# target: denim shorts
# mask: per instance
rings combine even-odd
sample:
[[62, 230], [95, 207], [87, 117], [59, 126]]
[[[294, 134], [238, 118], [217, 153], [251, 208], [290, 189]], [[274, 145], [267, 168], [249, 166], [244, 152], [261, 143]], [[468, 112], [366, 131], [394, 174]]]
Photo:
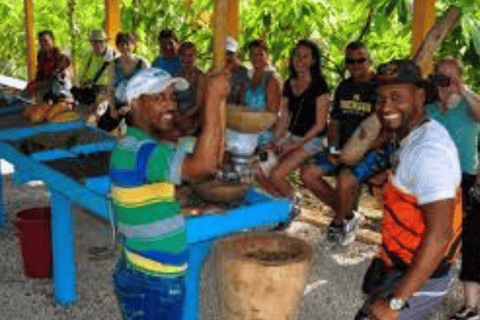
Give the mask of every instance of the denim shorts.
[[[378, 149], [370, 151], [354, 166], [349, 168], [353, 174], [360, 182], [364, 183], [374, 174], [379, 171], [386, 169], [390, 167], [390, 158], [394, 151], [393, 145], [388, 144], [388, 145]], [[339, 170], [345, 166], [333, 163], [328, 160], [329, 152], [322, 152], [317, 154], [313, 157], [315, 164], [330, 174], [334, 175], [338, 174]]]
[[185, 276], [154, 276], [143, 273], [133, 269], [126, 264], [125, 260], [122, 256], [117, 264], [113, 277], [113, 282], [119, 305], [124, 320], [182, 320], [183, 306], [185, 298]]

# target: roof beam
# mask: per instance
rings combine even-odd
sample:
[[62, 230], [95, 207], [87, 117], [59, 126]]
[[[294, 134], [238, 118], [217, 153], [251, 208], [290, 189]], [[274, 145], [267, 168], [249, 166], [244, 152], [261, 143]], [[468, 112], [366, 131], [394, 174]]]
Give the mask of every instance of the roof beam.
[[[422, 43], [426, 36], [428, 32], [435, 23], [435, 0], [414, 0], [413, 9], [412, 39], [411, 52], [413, 56]], [[433, 68], [432, 55], [426, 59], [425, 59], [421, 66], [420, 66], [424, 75], [430, 74]]]
[[111, 47], [115, 47], [115, 41], [117, 33], [121, 31], [121, 17], [120, 6], [121, 0], [105, 0], [105, 32], [107, 36], [107, 40]]
[[34, 20], [34, 5], [33, 0], [24, 0], [25, 29], [26, 37], [26, 51], [27, 53], [26, 60], [28, 76], [28, 79], [31, 80], [35, 77], [36, 69], [36, 45], [35, 41]]

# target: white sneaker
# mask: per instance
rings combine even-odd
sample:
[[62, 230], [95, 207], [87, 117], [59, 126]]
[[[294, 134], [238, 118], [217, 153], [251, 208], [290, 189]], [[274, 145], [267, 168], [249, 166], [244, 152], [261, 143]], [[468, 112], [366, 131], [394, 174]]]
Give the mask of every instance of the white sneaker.
[[361, 222], [362, 222], [364, 218], [362, 214], [361, 213], [357, 211], [353, 211], [353, 216], [351, 219], [347, 220], [344, 221], [343, 230], [343, 239], [340, 240], [340, 245], [342, 246], [346, 246], [348, 245], [354, 241]]

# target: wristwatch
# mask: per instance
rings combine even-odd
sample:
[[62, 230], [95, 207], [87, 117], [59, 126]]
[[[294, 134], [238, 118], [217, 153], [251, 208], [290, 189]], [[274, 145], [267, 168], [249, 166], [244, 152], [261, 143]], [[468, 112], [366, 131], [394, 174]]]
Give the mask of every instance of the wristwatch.
[[392, 297], [388, 299], [389, 308], [395, 311], [399, 311], [404, 309], [408, 307], [407, 299], [405, 299]]

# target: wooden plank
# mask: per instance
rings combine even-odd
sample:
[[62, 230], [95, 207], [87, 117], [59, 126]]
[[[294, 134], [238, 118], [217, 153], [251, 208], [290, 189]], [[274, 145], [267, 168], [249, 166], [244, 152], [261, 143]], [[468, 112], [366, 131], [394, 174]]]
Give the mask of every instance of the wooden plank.
[[111, 47], [115, 47], [115, 40], [117, 33], [121, 31], [121, 19], [120, 4], [121, 0], [105, 0], [105, 32], [107, 36], [107, 41]]
[[26, 39], [26, 48], [27, 54], [26, 59], [28, 75], [28, 79], [30, 80], [34, 79], [36, 71], [36, 43], [34, 25], [34, 5], [33, 0], [24, 0], [25, 27]]
[[[412, 41], [411, 52], [413, 53], [417, 51], [426, 35], [428, 31], [433, 26], [435, 19], [435, 0], [415, 0], [413, 5], [414, 9], [413, 15], [412, 34]], [[424, 75], [430, 74], [432, 70], [432, 64], [431, 55], [429, 55], [422, 62], [419, 66], [420, 66]]]
[[424, 40], [418, 48], [414, 55], [413, 59], [418, 65], [422, 65], [423, 62], [438, 48], [450, 31], [460, 19], [461, 13], [459, 8], [455, 6], [450, 6], [449, 8], [441, 18], [437, 20], [435, 24], [429, 31]]
[[239, 0], [230, 0], [228, 1], [227, 22], [227, 31], [228, 35], [234, 38], [237, 38], [238, 31], [238, 27], [239, 23], [238, 24], [239, 4]]
[[[226, 56], [225, 43], [227, 32], [227, 16], [225, 13], [228, 9], [228, 0], [215, 0], [214, 7], [213, 27], [214, 43], [214, 58], [213, 65], [216, 70], [219, 71], [223, 69], [225, 65]], [[226, 101], [224, 100], [219, 104], [220, 122], [220, 130], [225, 133], [226, 129]], [[218, 156], [218, 165], [220, 166], [223, 162], [225, 139], [223, 139], [220, 150]]]

